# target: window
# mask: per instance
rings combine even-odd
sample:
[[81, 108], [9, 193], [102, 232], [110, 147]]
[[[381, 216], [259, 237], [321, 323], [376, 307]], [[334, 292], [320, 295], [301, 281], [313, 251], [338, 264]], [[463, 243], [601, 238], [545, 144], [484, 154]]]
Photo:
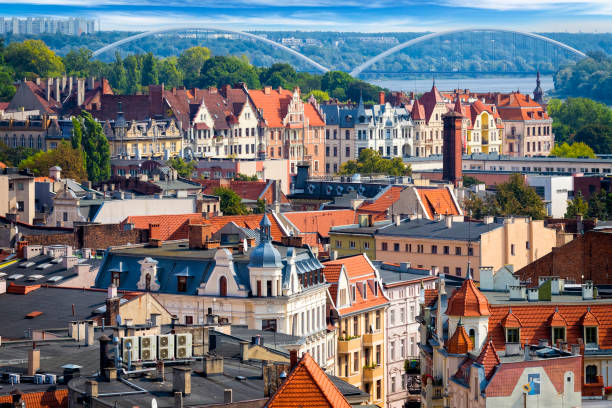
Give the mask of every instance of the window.
[[261, 282], [259, 279], [257, 282], [257, 296], [260, 297], [262, 296], [262, 287]]
[[382, 383], [382, 382], [380, 379], [376, 381], [376, 399], [379, 400], [381, 399]]
[[376, 364], [379, 365], [380, 365], [381, 361], [381, 345], [377, 345], [376, 348]]
[[363, 248], [365, 249], [369, 249], [369, 241], [368, 243], [367, 241], [363, 243]]
[[443, 249], [443, 253], [446, 255], [450, 254], [449, 253], [449, 246], [444, 246]]
[[359, 371], [359, 352], [355, 352], [353, 355], [353, 371], [354, 373], [358, 373]]
[[515, 254], [515, 245], [513, 244], [511, 244], [511, 251], [510, 251], [512, 256], [516, 255]]
[[388, 249], [388, 244], [386, 242], [382, 242], [384, 243], [381, 243], [381, 248], [383, 251], [387, 251]]
[[411, 244], [405, 244], [405, 252], [411, 252]]
[[391, 325], [395, 325], [395, 310], [390, 310], [390, 323]]
[[352, 249], [356, 248], [355, 247], [355, 241], [350, 241], [349, 243], [349, 247]]
[[64, 222], [68, 221], [68, 212], [63, 212], [63, 221], [66, 221]]
[[351, 287], [351, 301], [354, 302], [356, 301], [356, 287], [357, 286], [353, 285]]
[[185, 316], [185, 324], [190, 325], [194, 324], [193, 323], [193, 316], [189, 315], [187, 316]]
[[277, 330], [277, 320], [275, 319], [263, 319], [262, 322], [262, 330], [276, 332]]
[[346, 152], [345, 153], [346, 157], [350, 157], [350, 147], [347, 146], [346, 148]]
[[219, 280], [219, 295], [222, 296], [227, 296], [227, 280], [225, 276], [221, 276]]
[[593, 383], [597, 382], [597, 366], [593, 365], [588, 365], [590, 366], [586, 366], [586, 375], [585, 382], [588, 383]]
[[417, 253], [424, 253], [424, 245], [420, 244], [418, 244], [417, 247]]
[[399, 243], [395, 243], [393, 244], [394, 246], [394, 250], [395, 252], [399, 252], [400, 248], [400, 247]]
[[266, 285], [266, 292], [268, 297], [272, 296], [272, 282], [271, 280], [267, 280]]
[[394, 375], [390, 377], [391, 385], [391, 391], [392, 393], [396, 392], [396, 376]]
[[448, 266], [444, 266], [443, 268], [443, 272], [446, 276], [447, 275], [450, 273], [449, 268]]
[[400, 344], [400, 358], [403, 359], [405, 358], [405, 348], [406, 344], [405, 339], [401, 339]]
[[520, 342], [519, 333], [519, 328], [507, 328], [506, 331], [506, 342], [509, 343], [518, 343]]
[[473, 256], [473, 248], [470, 246], [467, 251], [468, 252], [468, 256]]
[[597, 327], [586, 327], [585, 330], [585, 334], [586, 344], [596, 344], [598, 343], [597, 334]]
[[22, 183], [17, 183], [17, 190], [22, 191], [24, 190], [24, 184]]
[[475, 331], [473, 328], [469, 330], [469, 336], [471, 340], [472, 344], [475, 344]]
[[354, 316], [353, 319], [353, 336], [358, 336], [359, 334], [359, 320], [357, 316]]
[[405, 323], [405, 310], [407, 310], [403, 307], [401, 307], [400, 310], [400, 323]]
[[455, 271], [456, 276], [461, 276], [461, 267], [457, 267], [456, 266]]
[[178, 276], [178, 280], [177, 289], [179, 292], [186, 292], [187, 290], [187, 277], [185, 276]]
[[461, 247], [455, 247], [455, 255], [461, 255]]
[[530, 249], [530, 242], [528, 241], [526, 241], [526, 249]]
[[24, 211], [24, 201], [18, 201], [17, 204], [17, 211], [22, 212]]
[[336, 247], [337, 248], [341, 248], [342, 246], [342, 242], [338, 240], [337, 239], [335, 243]]
[[431, 253], [433, 254], [437, 254], [437, 245], [432, 245], [431, 248]]
[[390, 354], [389, 358], [392, 362], [393, 361], [396, 359], [395, 348], [395, 341], [391, 341], [390, 344], [390, 349], [389, 354]]
[[[367, 299], [367, 283], [365, 282], [363, 282], [362, 287], [362, 295], [363, 299]], [[367, 329], [367, 325], [366, 323], [366, 327]]]
[[565, 341], [565, 327], [554, 327], [553, 330], [553, 336], [552, 341], [553, 339], [553, 344], [556, 344], [558, 340], [559, 341]]
[[[376, 330], [380, 330], [381, 328], [381, 313], [380, 311], [376, 311], [376, 315], [375, 324]], [[377, 361], [378, 363], [378, 360]]]

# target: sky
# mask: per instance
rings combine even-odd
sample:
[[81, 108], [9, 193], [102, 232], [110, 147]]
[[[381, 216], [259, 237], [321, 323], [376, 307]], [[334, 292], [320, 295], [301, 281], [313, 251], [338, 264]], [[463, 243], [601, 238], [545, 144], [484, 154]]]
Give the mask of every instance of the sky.
[[98, 19], [102, 30], [143, 31], [168, 26], [202, 26], [209, 25], [246, 31], [254, 30], [343, 31], [366, 32], [421, 32], [473, 27], [482, 28], [494, 27], [533, 32], [612, 32], [612, 0], [567, 1], [563, 0], [332, 0], [92, 0], [0, 0], [0, 16], [9, 17], [45, 16], [68, 17], [86, 17]]

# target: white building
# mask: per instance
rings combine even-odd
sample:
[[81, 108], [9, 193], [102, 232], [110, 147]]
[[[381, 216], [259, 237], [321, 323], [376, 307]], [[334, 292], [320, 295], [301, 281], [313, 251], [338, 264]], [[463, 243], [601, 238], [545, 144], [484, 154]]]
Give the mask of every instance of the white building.
[[567, 209], [567, 201], [574, 197], [574, 185], [572, 176], [560, 176], [538, 175], [527, 175], [527, 184], [535, 189], [536, 193], [541, 197], [546, 207], [546, 215], [555, 218], [563, 218]]

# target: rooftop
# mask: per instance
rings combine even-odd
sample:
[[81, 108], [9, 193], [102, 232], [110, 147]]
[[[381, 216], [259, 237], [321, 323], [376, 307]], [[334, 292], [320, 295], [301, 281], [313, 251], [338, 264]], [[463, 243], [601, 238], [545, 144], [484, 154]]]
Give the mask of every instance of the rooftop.
[[466, 241], [480, 241], [481, 235], [503, 226], [504, 225], [499, 223], [469, 222], [461, 222], [453, 221], [449, 229], [444, 221], [427, 220], [422, 218], [413, 220], [407, 219], [402, 220], [399, 226], [392, 223], [376, 230], [375, 234], [381, 236], [393, 236], [436, 239], [440, 239]]

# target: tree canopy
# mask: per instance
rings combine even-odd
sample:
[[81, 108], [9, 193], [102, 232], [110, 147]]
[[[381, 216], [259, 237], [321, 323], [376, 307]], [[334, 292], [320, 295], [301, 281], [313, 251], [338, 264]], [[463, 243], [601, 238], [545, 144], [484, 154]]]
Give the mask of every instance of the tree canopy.
[[26, 77], [31, 79], [38, 76], [43, 77], [54, 77], [62, 75], [65, 71], [62, 59], [49, 49], [43, 41], [37, 40], [26, 40], [23, 42], [14, 42], [8, 45], [4, 53], [4, 60], [13, 70], [17, 78], [21, 78]]
[[101, 124], [92, 117], [90, 113], [83, 111], [79, 117], [73, 119], [73, 126], [71, 142], [73, 148], [80, 152], [86, 165], [87, 177], [92, 181], [102, 181], [110, 178], [110, 147], [107, 139], [102, 130]]
[[567, 207], [566, 212], [564, 216], [566, 218], [573, 218], [579, 215], [586, 216], [588, 212], [588, 203], [584, 199], [584, 198], [579, 191], [572, 200], [567, 200]]
[[242, 199], [232, 190], [228, 188], [224, 187], [217, 187], [214, 191], [214, 195], [221, 197], [220, 198], [220, 208], [224, 215], [243, 215], [248, 213], [246, 206], [242, 203]]
[[85, 167], [84, 158], [79, 149], [75, 149], [66, 141], [61, 141], [57, 148], [47, 151], [40, 151], [21, 161], [19, 165], [19, 169], [29, 169], [35, 176], [48, 176], [50, 167], [57, 166], [62, 167], [62, 173], [64, 178], [71, 178], [77, 181], [87, 180], [87, 175]]
[[550, 155], [559, 157], [574, 158], [584, 157], [595, 158], [596, 156], [592, 148], [588, 145], [582, 142], [575, 142], [570, 145], [566, 142], [560, 145], [556, 145], [551, 151]]
[[199, 80], [199, 86], [205, 88], [212, 86], [221, 87], [227, 84], [233, 85], [239, 82], [244, 82], [249, 89], [256, 89], [260, 87], [260, 83], [257, 71], [245, 58], [233, 57], [226, 57], [214, 56], [203, 63]]
[[391, 159], [383, 158], [377, 151], [370, 149], [363, 149], [359, 154], [358, 160], [350, 160], [342, 164], [340, 168], [339, 174], [345, 175], [360, 174], [384, 174], [396, 176], [411, 175], [412, 173], [410, 165], [405, 165], [403, 161], [400, 157], [395, 157]]
[[187, 161], [179, 157], [175, 157], [171, 158], [167, 161], [167, 165], [171, 167], [176, 170], [179, 176], [185, 178], [191, 178], [193, 172], [195, 168], [195, 161]]
[[574, 64], [567, 65], [558, 70], [554, 77], [555, 91], [558, 95], [566, 97], [575, 97], [580, 96], [592, 98], [607, 103], [612, 103], [612, 57], [600, 52], [589, 53], [589, 57], [581, 60]]

